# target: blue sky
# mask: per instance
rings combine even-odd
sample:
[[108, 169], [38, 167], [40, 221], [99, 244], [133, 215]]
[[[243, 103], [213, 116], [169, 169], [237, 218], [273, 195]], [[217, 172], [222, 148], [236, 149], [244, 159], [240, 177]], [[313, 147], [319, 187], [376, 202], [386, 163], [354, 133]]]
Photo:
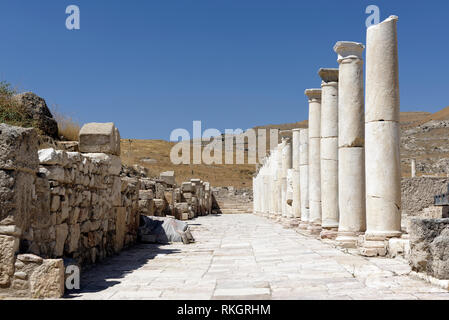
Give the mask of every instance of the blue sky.
[[[304, 1], [294, 0], [82, 0], [1, 0], [0, 5], [0, 23], [2, 31], [2, 49], [0, 53], [0, 80], [5, 80], [25, 91], [32, 91], [45, 98], [49, 105], [57, 105], [59, 110], [72, 116], [81, 122], [115, 122], [124, 138], [167, 139], [174, 128], [185, 128], [192, 132], [192, 120], [201, 120], [204, 128], [240, 128], [245, 129], [258, 125], [292, 122], [306, 119], [308, 112], [304, 89], [320, 86], [317, 70], [321, 67], [337, 67], [336, 56], [332, 49], [336, 41], [343, 40], [366, 42], [365, 8], [372, 3], [381, 9], [381, 21], [392, 14], [398, 15], [401, 95], [401, 110], [435, 112], [449, 104], [449, 0], [410, 1], [398, 0], [373, 1], [353, 0], [330, 1], [326, 0]], [[81, 30], [67, 31], [65, 8], [72, 3], [81, 9]]]

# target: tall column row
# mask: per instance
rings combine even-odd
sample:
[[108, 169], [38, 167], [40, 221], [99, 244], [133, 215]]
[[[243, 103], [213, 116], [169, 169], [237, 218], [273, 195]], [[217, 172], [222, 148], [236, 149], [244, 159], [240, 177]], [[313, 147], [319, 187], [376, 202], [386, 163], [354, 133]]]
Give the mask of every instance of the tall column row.
[[335, 239], [337, 245], [345, 247], [359, 248], [362, 256], [386, 255], [386, 243], [389, 238], [401, 236], [401, 186], [399, 114], [400, 110], [397, 27], [397, 16], [392, 16], [382, 22], [368, 28], [366, 50], [366, 91], [364, 87], [364, 68], [363, 53], [365, 46], [359, 42], [340, 41], [335, 44], [334, 50], [337, 55], [338, 69], [320, 69], [318, 73], [321, 79], [321, 89], [305, 89], [309, 105], [308, 129], [292, 129], [292, 140], [285, 138], [264, 162], [253, 181], [255, 212], [273, 215], [280, 219], [300, 219], [299, 228], [322, 238]]

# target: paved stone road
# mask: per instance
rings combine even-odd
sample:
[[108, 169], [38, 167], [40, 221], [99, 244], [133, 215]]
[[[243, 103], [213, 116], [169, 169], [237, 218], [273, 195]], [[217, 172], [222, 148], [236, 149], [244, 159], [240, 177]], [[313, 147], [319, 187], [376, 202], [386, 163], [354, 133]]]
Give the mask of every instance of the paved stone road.
[[252, 215], [213, 215], [198, 218], [190, 222], [197, 243], [189, 245], [176, 244], [168, 245], [139, 245], [112, 258], [85, 273], [82, 280], [83, 286], [82, 293], [71, 295], [79, 299], [275, 299], [449, 299], [449, 292], [408, 276], [410, 269], [403, 259], [365, 258], [344, 252], [318, 240], [302, 235], [264, 218]]

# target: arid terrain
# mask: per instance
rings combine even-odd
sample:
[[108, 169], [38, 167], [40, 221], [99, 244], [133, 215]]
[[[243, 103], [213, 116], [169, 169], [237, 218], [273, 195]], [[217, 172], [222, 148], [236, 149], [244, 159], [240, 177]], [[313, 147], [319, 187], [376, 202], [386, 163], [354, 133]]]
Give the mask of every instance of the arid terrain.
[[[410, 177], [410, 159], [416, 158], [417, 176], [428, 175], [447, 176], [449, 166], [449, 106], [433, 114], [426, 112], [401, 112], [401, 151], [402, 173], [404, 177]], [[161, 140], [134, 140], [122, 139], [121, 146], [122, 158], [127, 165], [138, 164], [149, 169], [150, 175], [157, 176], [161, 171], [174, 170], [176, 174], [176, 179], [178, 183], [193, 176], [209, 181], [215, 186], [233, 186], [239, 188], [252, 187], [252, 176], [255, 171], [255, 165], [182, 165], [174, 166], [170, 161], [170, 151], [174, 143]], [[300, 127], [307, 127], [307, 121], [293, 123], [274, 125], [257, 126], [253, 129], [270, 129], [289, 130]], [[267, 149], [270, 144], [267, 140]], [[285, 132], [286, 136], [292, 135]]]

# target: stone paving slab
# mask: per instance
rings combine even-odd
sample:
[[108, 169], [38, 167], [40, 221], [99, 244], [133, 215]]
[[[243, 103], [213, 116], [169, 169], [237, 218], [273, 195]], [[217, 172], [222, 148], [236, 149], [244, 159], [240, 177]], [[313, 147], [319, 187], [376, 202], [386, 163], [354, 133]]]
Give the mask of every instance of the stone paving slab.
[[191, 221], [191, 229], [197, 243], [186, 245], [180, 244], [158, 245], [139, 245], [104, 262], [83, 273], [81, 291], [67, 296], [76, 299], [126, 299], [141, 300], [164, 299], [199, 300], [216, 299], [221, 300], [238, 299], [339, 300], [449, 299], [449, 292], [426, 282], [409, 276], [411, 270], [406, 261], [400, 258], [366, 258], [335, 248], [330, 244], [285, 228], [278, 224], [265, 218], [248, 214], [235, 215], [214, 215], [197, 218]]

